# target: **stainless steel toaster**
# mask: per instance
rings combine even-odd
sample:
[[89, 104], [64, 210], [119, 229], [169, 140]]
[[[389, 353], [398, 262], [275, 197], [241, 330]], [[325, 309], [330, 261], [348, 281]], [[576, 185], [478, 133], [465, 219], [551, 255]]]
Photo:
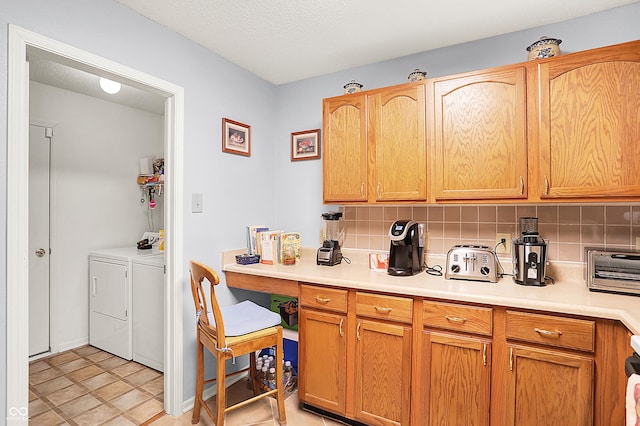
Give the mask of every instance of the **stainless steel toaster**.
[[597, 291], [619, 293], [640, 296], [640, 250], [630, 249], [606, 249], [589, 247], [585, 249], [587, 256], [587, 269], [586, 278], [587, 286], [590, 291]]
[[447, 252], [445, 279], [455, 279], [496, 282], [498, 278], [496, 255], [488, 246], [476, 245], [456, 245]]

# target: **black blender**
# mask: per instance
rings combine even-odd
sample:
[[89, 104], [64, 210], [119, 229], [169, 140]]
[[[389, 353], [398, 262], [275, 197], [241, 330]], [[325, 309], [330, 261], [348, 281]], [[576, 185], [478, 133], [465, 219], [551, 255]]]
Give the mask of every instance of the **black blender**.
[[323, 224], [322, 229], [322, 233], [323, 245], [317, 251], [317, 265], [333, 266], [341, 263], [343, 257], [341, 250], [341, 246], [343, 242], [344, 232], [342, 228], [342, 223], [341, 219], [343, 214], [340, 212], [328, 212], [322, 214], [322, 220]]
[[545, 280], [547, 255], [547, 242], [538, 235], [538, 218], [534, 217], [522, 217], [519, 219], [521, 236], [513, 241], [513, 267], [514, 281], [518, 284], [532, 286], [546, 286]]

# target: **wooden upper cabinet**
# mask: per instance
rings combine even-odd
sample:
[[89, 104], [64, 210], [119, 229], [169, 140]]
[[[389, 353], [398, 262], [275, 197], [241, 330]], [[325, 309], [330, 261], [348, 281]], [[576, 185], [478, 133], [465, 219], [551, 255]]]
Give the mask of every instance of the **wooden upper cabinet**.
[[640, 174], [638, 168], [640, 151], [640, 41], [562, 56], [539, 64], [539, 124], [540, 198], [596, 198], [640, 196]]
[[371, 170], [373, 175], [371, 180], [370, 197], [378, 201], [427, 201], [427, 164], [425, 130], [425, 91], [424, 84], [418, 84], [397, 86], [372, 93], [368, 97], [369, 121], [369, 146], [372, 152], [370, 156], [375, 162]]
[[340, 202], [361, 202], [367, 200], [367, 132], [366, 109], [366, 95], [347, 95], [323, 100], [323, 135], [324, 139], [323, 158], [323, 199], [325, 203]]
[[522, 65], [433, 79], [434, 102], [433, 115], [433, 171], [434, 196], [436, 200], [505, 199], [519, 199], [527, 197], [526, 71]]

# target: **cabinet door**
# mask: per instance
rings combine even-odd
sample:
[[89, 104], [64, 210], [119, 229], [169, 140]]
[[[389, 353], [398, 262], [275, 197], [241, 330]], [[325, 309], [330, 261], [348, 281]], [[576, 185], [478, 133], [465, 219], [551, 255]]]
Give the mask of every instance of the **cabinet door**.
[[558, 351], [515, 346], [508, 346], [509, 354], [509, 370], [506, 375], [506, 425], [528, 426], [552, 425], [565, 426], [584, 426], [593, 424], [593, 393], [594, 363], [592, 359], [584, 356], [563, 353]]
[[299, 312], [300, 317], [299, 332], [299, 399], [303, 402], [345, 416], [346, 398], [346, 344], [345, 340], [346, 326], [346, 315], [342, 315], [312, 311], [302, 308]]
[[424, 332], [424, 352], [422, 360], [425, 366], [424, 382], [429, 384], [423, 405], [423, 417], [430, 419], [423, 424], [435, 425], [489, 425], [490, 392], [491, 346], [489, 341], [479, 338], [458, 336], [435, 332]]
[[454, 78], [438, 79], [434, 81], [434, 116], [435, 174], [434, 179], [436, 200], [457, 199], [514, 199], [527, 197], [526, 91], [525, 68], [518, 67], [495, 71], [464, 75]]
[[362, 95], [350, 95], [323, 100], [323, 133], [324, 137], [323, 162], [323, 194], [324, 202], [350, 202], [367, 200], [367, 144], [366, 113], [366, 96]]
[[370, 130], [368, 135], [369, 147], [375, 153], [374, 178], [370, 190], [376, 201], [426, 201], [427, 177], [425, 126], [425, 89], [423, 84], [390, 88], [369, 95], [367, 102], [369, 110]]
[[410, 420], [411, 345], [411, 328], [397, 325], [359, 319], [356, 330], [356, 362], [355, 416], [357, 420], [373, 425], [408, 425]]
[[540, 110], [539, 136], [540, 140], [540, 194], [544, 198], [599, 197], [640, 196], [640, 176], [637, 172], [637, 166], [640, 159], [640, 76], [640, 43], [634, 42], [561, 57], [539, 64]]

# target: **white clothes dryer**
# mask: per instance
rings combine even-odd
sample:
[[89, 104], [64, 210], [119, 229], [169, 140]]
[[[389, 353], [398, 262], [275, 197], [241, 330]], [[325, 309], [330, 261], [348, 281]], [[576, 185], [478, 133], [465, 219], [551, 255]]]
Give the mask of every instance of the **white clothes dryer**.
[[89, 292], [90, 296], [89, 307], [90, 312], [89, 323], [89, 344], [111, 353], [127, 360], [132, 360], [132, 260], [137, 259], [165, 255], [161, 253], [154, 253], [150, 250], [139, 250], [133, 247], [127, 247], [94, 251], [89, 254]]

